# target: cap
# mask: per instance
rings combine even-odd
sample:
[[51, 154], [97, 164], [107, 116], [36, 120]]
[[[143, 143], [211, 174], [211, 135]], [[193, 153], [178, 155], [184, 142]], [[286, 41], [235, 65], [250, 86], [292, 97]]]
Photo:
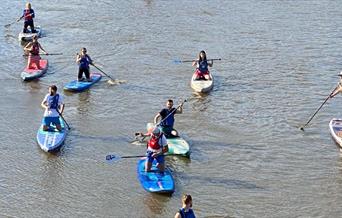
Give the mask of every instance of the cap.
[[159, 135], [160, 135], [160, 129], [157, 127], [155, 127], [152, 132], [152, 134], [156, 136]]
[[342, 70], [338, 75], [338, 76], [342, 76]]

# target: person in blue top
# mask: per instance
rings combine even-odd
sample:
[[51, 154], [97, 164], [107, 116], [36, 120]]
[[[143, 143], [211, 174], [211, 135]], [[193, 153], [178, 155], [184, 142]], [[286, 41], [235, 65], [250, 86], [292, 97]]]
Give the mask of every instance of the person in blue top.
[[43, 130], [47, 132], [50, 128], [51, 123], [55, 125], [58, 130], [61, 131], [62, 129], [61, 124], [59, 118], [59, 116], [63, 113], [64, 109], [63, 97], [59, 94], [57, 92], [57, 88], [54, 84], [49, 87], [49, 92], [45, 97], [42, 102], [41, 105], [45, 110], [44, 115], [43, 126]]
[[26, 3], [25, 8], [23, 11], [23, 15], [19, 18], [18, 18], [17, 22], [24, 18], [24, 24], [23, 33], [28, 33], [28, 30], [27, 28], [29, 25], [32, 33], [36, 33], [34, 26], [33, 18], [35, 18], [35, 14], [33, 8], [32, 10], [31, 5], [30, 3]]
[[214, 66], [213, 65], [213, 61], [212, 59], [210, 63], [208, 63], [205, 51], [201, 50], [199, 54], [197, 60], [193, 61], [192, 66], [196, 66], [196, 80], [206, 80], [211, 79], [209, 75], [208, 65], [210, 67]]
[[93, 62], [89, 55], [87, 54], [87, 50], [86, 48], [82, 48], [80, 54], [77, 53], [76, 56], [76, 62], [79, 66], [78, 77], [78, 81], [83, 81], [83, 73], [84, 73], [86, 78], [88, 82], [91, 82], [89, 67], [89, 65], [93, 65]]
[[175, 218], [196, 218], [196, 217], [193, 210], [192, 209], [192, 199], [191, 195], [185, 194], [182, 198], [182, 208], [180, 208], [178, 212], [175, 214]]
[[159, 126], [160, 126], [162, 131], [165, 135], [168, 138], [175, 137], [179, 136], [178, 135], [177, 131], [173, 128], [175, 119], [174, 116], [176, 114], [181, 114], [183, 111], [183, 103], [180, 104], [178, 108], [174, 108], [173, 105], [173, 100], [169, 99], [166, 103], [166, 108], [162, 109], [154, 118], [154, 124], [157, 124], [159, 118], [160, 118], [160, 122]]

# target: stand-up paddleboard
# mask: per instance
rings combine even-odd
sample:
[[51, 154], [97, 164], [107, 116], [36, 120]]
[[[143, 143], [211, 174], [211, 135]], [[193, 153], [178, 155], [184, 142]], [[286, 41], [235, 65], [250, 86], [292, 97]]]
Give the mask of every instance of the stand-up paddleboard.
[[156, 193], [173, 193], [175, 189], [175, 186], [173, 178], [171, 173], [169, 169], [165, 168], [165, 172], [160, 172], [158, 168], [156, 166], [156, 159], [152, 164], [152, 168], [150, 172], [146, 172], [145, 169], [145, 163], [147, 159], [143, 158], [143, 159], [139, 160], [137, 166], [137, 170], [138, 178], [142, 186], [146, 191]]
[[29, 33], [24, 33], [21, 31], [18, 36], [19, 41], [32, 41], [33, 37], [33, 36], [37, 35], [39, 39], [41, 36], [41, 31], [42, 31], [40, 26], [36, 26], [35, 29], [36, 32], [34, 33], [32, 33], [30, 28], [27, 28], [28, 32]]
[[[190, 147], [188, 143], [182, 137], [178, 136], [179, 137], [167, 138], [168, 149], [168, 153], [167, 151], [166, 155], [181, 155], [189, 157], [190, 155]], [[150, 134], [155, 127], [156, 126], [152, 123], [147, 123], [147, 130]]]
[[196, 79], [196, 70], [191, 79], [190, 85], [191, 83], [191, 87], [194, 91], [204, 93], [209, 92], [213, 87], [214, 83], [214, 79], [211, 73], [209, 71], [207, 78], [203, 79]]
[[30, 69], [26, 67], [25, 68], [21, 74], [21, 78], [25, 81], [28, 81], [36, 79], [40, 77], [47, 72], [48, 66], [48, 60], [40, 59], [39, 61], [40, 69]]
[[103, 76], [99, 73], [91, 73], [90, 76], [91, 80], [90, 82], [86, 81], [80, 81], [74, 80], [68, 83], [64, 86], [64, 90], [78, 92], [80, 92], [90, 88], [92, 85], [99, 81], [102, 77]]
[[333, 118], [329, 123], [329, 126], [330, 132], [333, 138], [338, 145], [340, 149], [341, 153], [342, 151], [342, 119]]
[[50, 126], [50, 129], [47, 131], [43, 131], [43, 119], [41, 125], [37, 133], [37, 141], [41, 149], [47, 152], [56, 151], [61, 148], [63, 144], [67, 134], [68, 130], [65, 126], [63, 119], [60, 117], [59, 119], [62, 127], [62, 131], [58, 131], [54, 125]]

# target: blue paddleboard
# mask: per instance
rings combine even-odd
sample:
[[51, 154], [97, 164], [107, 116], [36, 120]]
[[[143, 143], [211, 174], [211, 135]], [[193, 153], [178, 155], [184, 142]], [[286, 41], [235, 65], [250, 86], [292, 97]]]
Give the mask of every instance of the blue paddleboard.
[[62, 127], [62, 131], [58, 131], [54, 125], [50, 127], [49, 131], [43, 131], [43, 119], [41, 125], [37, 133], [37, 141], [41, 149], [47, 152], [55, 151], [59, 149], [60, 149], [63, 144], [67, 134], [68, 130], [65, 126], [64, 122], [62, 118], [59, 118]]
[[102, 77], [103, 76], [99, 73], [91, 73], [90, 76], [90, 78], [93, 80], [89, 82], [87, 81], [79, 81], [75, 80], [68, 83], [64, 86], [64, 90], [70, 91], [79, 92], [83, 91], [89, 88], [94, 84], [99, 81]]
[[174, 182], [172, 175], [169, 169], [165, 168], [165, 172], [161, 173], [156, 166], [156, 162], [155, 159], [152, 165], [152, 171], [150, 172], [146, 172], [145, 169], [145, 164], [146, 158], [142, 158], [144, 159], [139, 160], [137, 166], [137, 168], [138, 178], [142, 186], [146, 191], [156, 193], [173, 193], [175, 189], [175, 185]]

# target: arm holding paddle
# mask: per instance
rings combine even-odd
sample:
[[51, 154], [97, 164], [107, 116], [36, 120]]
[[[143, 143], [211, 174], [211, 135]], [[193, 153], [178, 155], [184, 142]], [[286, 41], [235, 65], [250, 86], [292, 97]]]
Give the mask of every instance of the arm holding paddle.
[[342, 92], [342, 86], [340, 82], [337, 87], [335, 89], [330, 95], [329, 97], [332, 98], [341, 92]]

